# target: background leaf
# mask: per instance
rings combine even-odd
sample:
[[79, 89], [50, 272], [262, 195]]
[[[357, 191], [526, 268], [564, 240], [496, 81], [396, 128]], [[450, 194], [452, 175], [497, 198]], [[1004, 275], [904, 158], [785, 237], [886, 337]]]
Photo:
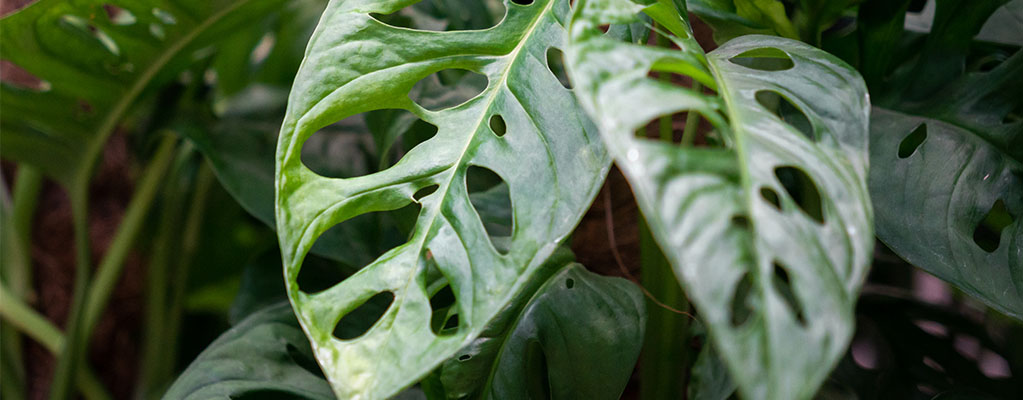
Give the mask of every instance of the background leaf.
[[[873, 243], [871, 227], [872, 213], [866, 188], [868, 104], [865, 87], [857, 72], [833, 56], [796, 41], [753, 35], [734, 40], [705, 55], [693, 38], [684, 13], [668, 0], [645, 6], [626, 0], [578, 3], [571, 27], [568, 65], [582, 104], [598, 124], [607, 147], [630, 183], [651, 230], [707, 326], [713, 343], [746, 398], [810, 398], [840, 357], [853, 332], [853, 304], [870, 262]], [[686, 147], [634, 136], [651, 121], [679, 111], [697, 112], [711, 122], [723, 147]], [[677, 49], [654, 48], [620, 42], [603, 36], [598, 28], [604, 23], [633, 21], [640, 10], [651, 16]], [[709, 94], [649, 78], [650, 71], [684, 74], [716, 92]]]
[[549, 272], [537, 273], [531, 287], [541, 284], [540, 288], [527, 290], [507, 308], [471, 343], [442, 364], [437, 374], [449, 399], [471, 398], [502, 399], [539, 398], [566, 399], [577, 398], [600, 399], [618, 399], [625, 387], [639, 354], [645, 323], [643, 296], [635, 285], [621, 278], [602, 277], [587, 271], [579, 264], [558, 262], [552, 258], [554, 268], [545, 267]]
[[[511, 301], [577, 222], [594, 197], [610, 163], [588, 121], [578, 110], [572, 95], [546, 65], [549, 48], [562, 46], [564, 22], [568, 17], [569, 1], [553, 0], [521, 5], [506, 1], [507, 15], [495, 28], [481, 31], [431, 32], [396, 28], [376, 21], [414, 2], [331, 1], [313, 37], [294, 87], [278, 147], [277, 218], [290, 298], [337, 395], [344, 398], [380, 398], [389, 396], [422, 377], [474, 339], [506, 304]], [[327, 178], [310, 171], [300, 158], [304, 143], [321, 128], [357, 114], [384, 109], [406, 110], [437, 129], [436, 135], [413, 148], [393, 167], [363, 177]], [[397, 208], [422, 206], [408, 242], [394, 248], [351, 277], [322, 292], [305, 291], [298, 282], [304, 256], [325, 230], [352, 217]], [[473, 171], [472, 165], [491, 170], [480, 190], [505, 182], [509, 189], [513, 225], [510, 240], [487, 232], [471, 202]], [[442, 84], [448, 74], [457, 79], [474, 75], [453, 69], [482, 74], [489, 81], [483, 93], [462, 103], [414, 102], [416, 83], [439, 71]], [[340, 340], [333, 329], [372, 298], [393, 304], [364, 335]], [[455, 300], [449, 322], [457, 310], [457, 323], [434, 331], [430, 299], [448, 286]]]

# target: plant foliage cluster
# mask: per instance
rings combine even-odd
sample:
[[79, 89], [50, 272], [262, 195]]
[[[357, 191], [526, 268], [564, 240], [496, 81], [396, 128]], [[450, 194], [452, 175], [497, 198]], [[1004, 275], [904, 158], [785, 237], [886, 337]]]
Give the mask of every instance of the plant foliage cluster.
[[[13, 183], [3, 191], [3, 249], [0, 290], [3, 398], [26, 398], [25, 339], [40, 343], [57, 359], [50, 399], [112, 397], [87, 360], [90, 342], [130, 254], [145, 254], [147, 274], [140, 366], [133, 398], [467, 399], [620, 398], [640, 363], [638, 397], [710, 399], [1015, 398], [1023, 394], [1023, 77], [1023, 0], [298, 0], [38, 0], [0, 19], [2, 80], [0, 153]], [[615, 167], [623, 173], [639, 208], [641, 282], [597, 274], [576, 261], [569, 241]], [[64, 190], [71, 206], [76, 262], [68, 320], [60, 328], [33, 309], [35, 277], [31, 242], [41, 186], [49, 180]], [[106, 144], [116, 135], [129, 137], [138, 182], [108, 248], [94, 255], [89, 223], [91, 187]], [[198, 354], [185, 349], [203, 332], [188, 319], [203, 313], [229, 317], [230, 327]], [[919, 281], [933, 275], [954, 287], [953, 301], [922, 302]], [[700, 27], [713, 31], [713, 43], [702, 39]]]

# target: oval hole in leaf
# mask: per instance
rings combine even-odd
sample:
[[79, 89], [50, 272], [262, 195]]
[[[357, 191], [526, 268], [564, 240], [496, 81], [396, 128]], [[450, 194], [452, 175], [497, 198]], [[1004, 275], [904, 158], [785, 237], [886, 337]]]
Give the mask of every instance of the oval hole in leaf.
[[119, 47], [113, 39], [105, 32], [89, 22], [89, 21], [79, 16], [67, 14], [61, 17], [60, 22], [60, 26], [68, 32], [75, 36], [85, 39], [90, 38], [94, 40], [104, 49], [112, 55], [117, 56], [121, 55]]
[[775, 208], [780, 211], [782, 210], [780, 199], [777, 193], [772, 188], [762, 187], [760, 190], [761, 197]]
[[526, 381], [527, 391], [530, 399], [549, 399], [551, 398], [548, 366], [545, 353], [540, 343], [536, 340], [530, 340], [527, 344], [525, 358], [525, 371], [527, 371]]
[[867, 370], [876, 370], [879, 366], [879, 352], [878, 345], [873, 337], [869, 335], [858, 332], [852, 343], [850, 349], [851, 357], [856, 365]]
[[312, 247], [317, 254], [336, 255], [344, 264], [311, 255], [307, 255], [296, 279], [300, 290], [308, 294], [315, 294], [331, 288], [342, 281], [352, 272], [357, 271], [368, 265], [391, 249], [405, 243], [419, 213], [421, 206], [417, 203], [412, 203], [402, 208], [389, 211], [368, 213], [359, 215], [334, 226], [323, 233], [314, 243]]
[[449, 284], [446, 284], [430, 298], [430, 304], [432, 312], [431, 317], [431, 330], [437, 335], [448, 335], [456, 333], [458, 325], [456, 299], [455, 295]]
[[774, 288], [781, 296], [799, 324], [805, 327], [807, 323], [801, 304], [796, 296], [791, 284], [787, 269], [777, 262], [773, 262], [773, 272], [772, 283]]
[[762, 71], [781, 71], [790, 69], [794, 67], [794, 63], [788, 54], [783, 51], [776, 48], [766, 47], [746, 51], [729, 59], [731, 63], [745, 67]]
[[116, 25], [126, 26], [134, 24], [137, 20], [134, 14], [127, 10], [111, 4], [104, 4], [103, 7], [110, 22]]
[[570, 278], [565, 281], [566, 288], [570, 289], [574, 288], [575, 284], [575, 280]]
[[479, 30], [493, 28], [504, 16], [506, 11], [503, 2], [472, 0], [423, 0], [417, 3], [390, 14], [371, 13], [370, 17], [380, 22], [393, 27], [431, 31]]
[[734, 215], [731, 220], [732, 225], [739, 229], [746, 230], [750, 230], [750, 225], [748, 217], [741, 215]]
[[793, 200], [805, 214], [815, 221], [822, 224], [824, 223], [824, 216], [822, 208], [822, 200], [816, 185], [808, 175], [799, 168], [788, 166], [775, 168], [775, 175], [786, 191]]
[[745, 324], [750, 318], [752, 314], [752, 310], [749, 303], [749, 296], [752, 289], [752, 279], [748, 271], [740, 279], [735, 286], [730, 307], [731, 313], [731, 323], [733, 327], [739, 327]]
[[[437, 127], [422, 120], [408, 110], [386, 109], [354, 115], [323, 128], [313, 134], [303, 143], [301, 157], [303, 164], [315, 173], [328, 178], [351, 178], [365, 175], [391, 167], [412, 148], [434, 136], [437, 131]], [[388, 146], [388, 151], [382, 155], [378, 153], [379, 146]]]
[[385, 314], [392, 304], [395, 297], [391, 291], [378, 293], [370, 298], [353, 310], [343, 316], [336, 326], [333, 332], [334, 337], [343, 340], [353, 340], [358, 338], [365, 334]]
[[527, 6], [533, 4], [534, 1], [532, 0], [512, 0], [513, 3], [518, 5]]
[[269, 389], [253, 389], [237, 393], [230, 394], [229, 400], [270, 400], [291, 399], [295, 399], [295, 393], [287, 390]]
[[985, 252], [992, 253], [997, 250], [1000, 244], [1003, 230], [1014, 222], [1014, 219], [1007, 209], [1003, 200], [999, 199], [993, 205], [982, 221], [978, 224], [974, 232], [973, 237], [974, 242]]
[[496, 136], [501, 137], [505, 135], [507, 128], [506, 124], [503, 118], [499, 115], [493, 115], [490, 120], [489, 125], [491, 129], [495, 134]]
[[565, 69], [564, 62], [564, 55], [561, 49], [554, 47], [552, 47], [547, 50], [546, 56], [546, 60], [548, 68], [566, 89], [572, 89], [571, 83]]
[[908, 135], [900, 143], [898, 151], [898, 157], [904, 159], [909, 157], [916, 152], [916, 151], [927, 138], [927, 128], [926, 124], [920, 124]]
[[276, 36], [272, 33], [266, 33], [251, 51], [249, 61], [251, 65], [256, 66], [261, 64], [265, 61], [272, 51], [276, 41]]
[[476, 166], [470, 166], [466, 172], [466, 187], [472, 206], [476, 210], [495, 249], [501, 254], [508, 254], [507, 241], [512, 236], [514, 224], [509, 187], [500, 176], [488, 168]]
[[52, 89], [52, 85], [47, 81], [41, 79], [16, 64], [7, 60], [0, 60], [0, 82], [7, 85], [20, 89], [38, 92], [45, 92]]
[[431, 111], [437, 111], [461, 105], [478, 96], [488, 87], [488, 78], [484, 75], [472, 71], [461, 69], [445, 69], [432, 74], [422, 79], [415, 84], [409, 93], [409, 98], [424, 108]]
[[761, 90], [756, 93], [755, 97], [758, 103], [780, 119], [794, 128], [805, 137], [812, 141], [817, 141], [814, 127], [804, 112], [787, 98], [774, 91], [768, 90]]
[[418, 190], [413, 196], [413, 198], [416, 202], [420, 202], [423, 198], [432, 194], [440, 187], [436, 184], [434, 185], [428, 186]]

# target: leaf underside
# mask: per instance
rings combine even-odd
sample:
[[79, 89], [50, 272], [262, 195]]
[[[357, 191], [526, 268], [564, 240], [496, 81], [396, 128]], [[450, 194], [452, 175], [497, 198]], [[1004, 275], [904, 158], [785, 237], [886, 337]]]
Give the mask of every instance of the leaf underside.
[[[415, 1], [331, 1], [317, 27], [294, 85], [278, 145], [276, 187], [277, 222], [290, 299], [337, 397], [352, 399], [387, 398], [421, 378], [476, 338], [488, 323], [516, 294], [573, 228], [594, 197], [610, 164], [591, 122], [581, 112], [573, 96], [546, 64], [548, 49], [561, 47], [570, 3], [566, 0], [537, 0], [526, 6], [506, 1], [507, 15], [495, 28], [479, 31], [430, 32], [389, 26], [374, 18], [392, 14]], [[434, 136], [408, 151], [396, 165], [374, 174], [346, 179], [328, 178], [315, 174], [301, 162], [302, 144], [321, 128], [358, 114], [383, 109], [406, 110], [438, 129]], [[297, 281], [304, 257], [321, 234], [336, 224], [367, 213], [397, 209], [410, 205], [422, 207], [407, 241], [383, 255], [351, 277], [320, 293], [303, 292]], [[513, 220], [510, 236], [490, 237], [467, 193], [470, 166], [488, 169], [507, 185]], [[434, 73], [454, 68], [484, 75], [488, 82], [481, 94], [463, 103], [432, 111], [408, 97], [416, 83]], [[363, 335], [343, 340], [331, 335], [337, 323], [372, 298], [390, 300], [390, 306]], [[443, 327], [432, 326], [431, 298], [448, 287], [455, 298]], [[505, 123], [501, 133], [493, 129], [495, 115]]]
[[[684, 14], [669, 0], [644, 5], [626, 0], [578, 1], [571, 27], [568, 66], [582, 105], [595, 120], [610, 153], [629, 181], [652, 232], [709, 329], [711, 339], [746, 399], [810, 398], [843, 353], [853, 330], [853, 307], [872, 255], [872, 211], [866, 187], [868, 102], [864, 84], [856, 71], [833, 56], [793, 40], [754, 35], [736, 39], [706, 55], [694, 40]], [[659, 117], [687, 110], [710, 120], [721, 147], [685, 147], [635, 136], [635, 132]], [[620, 42], [600, 33], [601, 24], [637, 22], [639, 12], [649, 15], [677, 49], [658, 48]], [[649, 77], [650, 72], [683, 74], [713, 90], [712, 95]], [[787, 100], [795, 109], [775, 114], [779, 100]], [[803, 114], [804, 124], [789, 123], [795, 113]], [[808, 201], [811, 190], [819, 196], [816, 205]]]

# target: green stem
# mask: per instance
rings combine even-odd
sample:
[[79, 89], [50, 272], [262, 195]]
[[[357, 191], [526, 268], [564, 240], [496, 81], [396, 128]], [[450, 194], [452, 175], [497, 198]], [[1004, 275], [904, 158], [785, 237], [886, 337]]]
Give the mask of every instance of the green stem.
[[[0, 316], [8, 323], [17, 328], [52, 353], [57, 354], [61, 352], [65, 344], [63, 335], [52, 323], [30, 307], [19, 298], [8, 291], [5, 284], [0, 283]], [[88, 369], [80, 369], [77, 378], [77, 384], [79, 389], [88, 400], [102, 400], [110, 398], [96, 376]]]
[[[692, 146], [694, 142], [698, 129], [701, 116], [698, 112], [690, 111], [687, 116], [686, 124], [681, 141], [682, 146]], [[698, 82], [694, 80], [692, 85], [692, 90], [698, 93], [702, 91], [702, 85]]]
[[88, 224], [88, 179], [70, 187], [69, 192], [74, 230], [76, 255], [75, 277], [73, 291], [66, 332], [67, 342], [57, 354], [57, 364], [51, 385], [50, 400], [70, 400], [74, 393], [72, 385], [77, 372], [80, 368], [82, 356], [87, 346], [87, 339], [83, 333], [83, 321], [86, 293], [91, 272], [91, 254]]
[[[32, 223], [42, 182], [42, 176], [36, 169], [20, 164], [14, 181], [13, 200], [9, 197], [5, 187], [3, 187], [3, 212], [1, 224], [6, 225], [2, 228], [4, 260], [0, 270], [0, 276], [12, 285], [11, 294], [20, 299], [29, 299], [32, 295], [32, 271], [30, 259], [30, 240]], [[2, 346], [3, 378], [5, 383], [0, 389], [4, 398], [26, 398], [25, 385], [27, 377], [24, 367], [22, 340], [20, 333], [12, 327], [4, 326], [0, 328], [0, 346]]]
[[[646, 335], [642, 350], [640, 376], [640, 399], [685, 399], [685, 372], [690, 364], [690, 356], [687, 344], [689, 340], [689, 317], [667, 309], [647, 299], [647, 320]], [[669, 263], [654, 240], [644, 220], [640, 217], [641, 284], [649, 291], [652, 296], [668, 306], [678, 310], [688, 310], [688, 303], [680, 286], [672, 271]]]
[[[20, 164], [14, 184], [11, 223], [14, 229], [13, 233], [19, 242], [19, 250], [29, 261], [31, 252], [30, 247], [33, 221], [43, 180], [41, 173], [34, 168]], [[10, 285], [13, 293], [23, 299], [30, 295], [32, 286], [32, 275], [31, 263], [25, 263], [19, 268], [8, 269], [6, 278]]]
[[168, 337], [164, 367], [159, 373], [158, 378], [169, 380], [173, 374], [173, 367], [176, 363], [178, 334], [181, 323], [186, 285], [193, 260], [199, 246], [207, 203], [216, 178], [208, 164], [204, 162], [200, 165], [192, 199], [189, 203], [190, 207], [185, 221], [181, 255], [172, 280], [178, 284], [173, 285], [169, 304], [168, 321], [167, 327]]
[[98, 321], [123, 270], [124, 262], [133, 246], [138, 235], [142, 229], [146, 218], [166, 173], [169, 169], [177, 142], [177, 137], [168, 134], [161, 143], [154, 157], [143, 173], [132, 199], [127, 208], [123, 219], [97, 270], [95, 281], [90, 286], [85, 307], [86, 335], [87, 337]]
[[92, 332], [123, 268], [123, 262], [132, 246], [153, 201], [159, 185], [170, 164], [177, 138], [169, 134], [161, 143], [153, 160], [143, 173], [133, 198], [129, 204], [124, 217], [99, 267], [95, 283], [89, 284], [91, 256], [89, 247], [88, 226], [88, 180], [82, 180], [70, 189], [72, 201], [78, 258], [73, 299], [67, 333], [67, 344], [59, 356], [50, 397], [53, 400], [66, 400], [72, 397], [71, 382], [76, 370], [80, 368]]

